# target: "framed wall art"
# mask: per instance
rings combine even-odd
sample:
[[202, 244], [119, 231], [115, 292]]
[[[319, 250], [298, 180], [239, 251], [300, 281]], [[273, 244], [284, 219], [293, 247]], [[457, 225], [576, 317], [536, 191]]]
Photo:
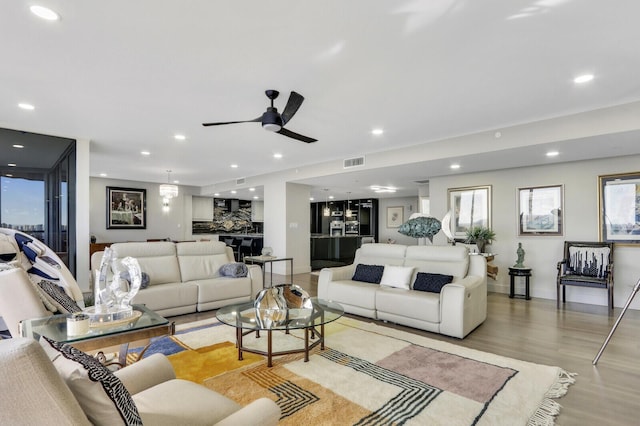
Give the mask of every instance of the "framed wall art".
[[557, 236], [563, 235], [563, 185], [555, 185], [553, 186], [546, 186], [518, 188], [517, 192], [518, 196], [518, 235], [523, 236], [529, 235], [534, 236], [552, 235]]
[[640, 244], [640, 172], [599, 176], [599, 195], [598, 199], [599, 213], [599, 233], [600, 241], [620, 243], [626, 245], [633, 245]]
[[107, 200], [106, 205], [107, 229], [146, 229], [146, 189], [139, 189], [115, 187], [107, 187], [106, 192]]
[[455, 240], [460, 241], [466, 241], [467, 231], [474, 227], [482, 227], [491, 228], [491, 185], [479, 186], [448, 189], [448, 208], [451, 212], [451, 232]]
[[404, 207], [400, 206], [398, 207], [387, 207], [387, 228], [398, 228], [404, 221], [403, 215]]

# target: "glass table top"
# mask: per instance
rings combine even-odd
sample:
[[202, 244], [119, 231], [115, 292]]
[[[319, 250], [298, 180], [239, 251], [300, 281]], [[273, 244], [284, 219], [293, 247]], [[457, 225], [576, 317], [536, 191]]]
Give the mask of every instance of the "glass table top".
[[170, 324], [168, 320], [142, 305], [133, 305], [133, 310], [142, 313], [136, 318], [137, 314], [129, 321], [119, 321], [111, 325], [107, 323], [97, 325], [92, 323], [88, 333], [71, 336], [67, 334], [67, 320], [68, 314], [59, 314], [43, 318], [23, 320], [21, 324], [22, 336], [33, 338], [37, 340], [43, 335], [55, 341], [69, 343], [82, 341], [116, 334], [131, 331], [143, 330], [148, 328], [157, 327]]
[[256, 309], [253, 301], [219, 308], [215, 315], [220, 322], [239, 328], [251, 330], [287, 330], [314, 327], [329, 323], [338, 319], [345, 313], [342, 306], [334, 302], [311, 297], [312, 309], [299, 308], [279, 309]]

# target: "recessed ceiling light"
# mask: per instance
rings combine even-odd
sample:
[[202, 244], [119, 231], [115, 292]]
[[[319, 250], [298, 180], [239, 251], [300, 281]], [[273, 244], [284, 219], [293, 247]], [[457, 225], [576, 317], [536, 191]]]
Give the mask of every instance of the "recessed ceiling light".
[[396, 188], [392, 187], [388, 187], [373, 185], [375, 186], [371, 186], [370, 189], [377, 193], [394, 193], [396, 192]]
[[276, 153], [272, 155], [274, 156], [273, 157], [277, 159], [279, 159], [283, 157], [284, 156], [280, 153]]
[[334, 199], [334, 197], [335, 196], [331, 195], [327, 198], [330, 199]]
[[574, 83], [579, 84], [586, 83], [593, 80], [594, 79], [594, 75], [592, 74], [584, 74], [574, 78]]
[[214, 193], [214, 196], [218, 196], [221, 194], [217, 193]]
[[178, 134], [174, 135], [174, 137], [176, 140], [186, 140], [186, 136], [181, 134]]
[[554, 157], [559, 155], [559, 152], [557, 151], [550, 151], [546, 153], [546, 156], [549, 157]]
[[179, 180], [174, 180], [173, 183], [175, 184], [179, 184]]
[[258, 196], [254, 196], [253, 199], [257, 199], [256, 200], [260, 198]]
[[59, 19], [59, 15], [55, 12], [52, 10], [42, 6], [35, 5], [30, 7], [31, 12], [37, 16], [43, 19], [47, 20], [54, 21]]
[[314, 201], [314, 197], [310, 197], [310, 201]]
[[13, 174], [8, 173], [4, 175], [7, 177], [13, 177]]
[[144, 156], [149, 156], [151, 153], [148, 151], [141, 151], [140, 154]]
[[28, 110], [33, 110], [36, 108], [32, 105], [27, 103], [19, 103], [18, 105], [21, 109]]
[[249, 188], [249, 191], [253, 191], [251, 192], [255, 191], [255, 188], [251, 187], [253, 188]]
[[238, 192], [235, 190], [231, 190], [231, 194], [235, 194]]
[[238, 168], [238, 165], [236, 164], [231, 164], [230, 167], [233, 168]]
[[457, 170], [455, 169], [460, 169], [461, 165], [460, 167], [460, 164], [451, 164], [450, 167], [450, 169]]
[[100, 173], [99, 176], [102, 177], [107, 177], [107, 174], [105, 173]]
[[17, 166], [16, 163], [8, 163], [7, 166], [11, 167], [15, 167]]
[[376, 135], [382, 135], [384, 132], [385, 131], [381, 128], [376, 128], [371, 131], [371, 134]]
[[18, 144], [13, 144], [12, 146], [15, 148], [21, 149], [24, 148], [24, 145]]

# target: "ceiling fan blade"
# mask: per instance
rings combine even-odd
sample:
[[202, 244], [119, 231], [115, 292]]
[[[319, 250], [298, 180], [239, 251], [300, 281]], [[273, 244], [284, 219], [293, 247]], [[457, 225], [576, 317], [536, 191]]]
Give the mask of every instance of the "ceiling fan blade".
[[304, 97], [295, 91], [291, 91], [290, 95], [286, 105], [281, 115], [283, 125], [287, 123], [295, 114], [300, 107], [303, 101], [304, 101]]
[[312, 138], [295, 133], [284, 128], [283, 128], [277, 132], [275, 132], [291, 138], [307, 143], [312, 143], [317, 141], [317, 139]]
[[257, 122], [261, 122], [262, 120], [262, 116], [252, 120], [240, 121], [220, 122], [208, 123], [204, 123], [201, 125], [206, 126], [214, 126], [232, 124], [242, 123]]

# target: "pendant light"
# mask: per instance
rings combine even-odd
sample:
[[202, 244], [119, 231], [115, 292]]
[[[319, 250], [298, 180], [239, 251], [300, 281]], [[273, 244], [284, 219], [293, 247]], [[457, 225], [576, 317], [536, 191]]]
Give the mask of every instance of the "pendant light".
[[170, 183], [170, 176], [171, 170], [167, 170], [168, 178], [168, 184], [163, 184], [159, 186], [159, 193], [161, 197], [169, 199], [173, 198], [178, 196], [178, 186]]
[[350, 198], [349, 196], [350, 192], [347, 192], [347, 202], [348, 200], [347, 208], [345, 212], [345, 217], [347, 218], [351, 218], [353, 214], [351, 209], [350, 208]]
[[330, 216], [330, 210], [328, 206], [328, 198], [327, 193], [329, 189], [326, 188], [324, 189], [325, 193], [325, 207], [323, 210], [323, 216], [327, 217]]

